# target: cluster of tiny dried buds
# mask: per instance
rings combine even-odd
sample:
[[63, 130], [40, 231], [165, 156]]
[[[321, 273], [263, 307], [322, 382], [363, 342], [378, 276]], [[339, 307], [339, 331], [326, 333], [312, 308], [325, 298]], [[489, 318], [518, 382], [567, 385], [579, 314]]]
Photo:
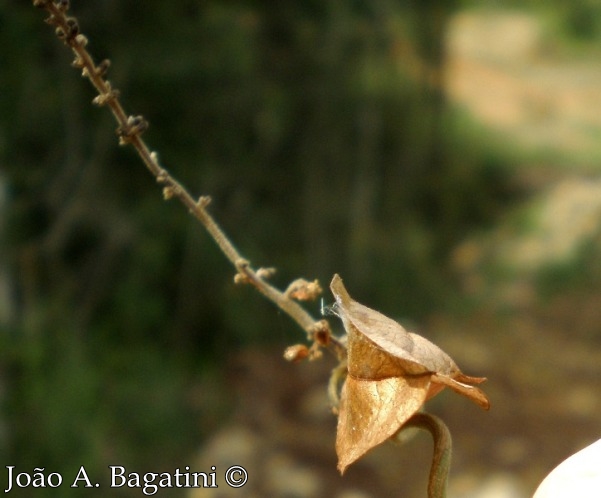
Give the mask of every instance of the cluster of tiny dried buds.
[[317, 297], [321, 295], [323, 291], [317, 279], [316, 281], [310, 282], [302, 278], [294, 280], [285, 290], [285, 294], [292, 299], [300, 301], [314, 301]]
[[67, 14], [70, 6], [69, 0], [33, 0], [33, 6], [47, 10], [49, 14], [45, 21], [50, 25], [55, 27], [55, 34], [64, 44], [71, 48], [75, 55], [72, 65], [82, 71], [82, 76], [90, 81], [98, 93], [91, 102], [98, 106], [108, 106], [118, 124], [116, 131], [120, 145], [132, 145], [144, 163], [159, 184], [163, 185], [163, 196], [165, 200], [178, 198], [201, 223], [237, 271], [235, 278], [236, 283], [250, 284], [287, 314], [307, 333], [307, 337], [312, 343], [311, 347], [297, 345], [285, 353], [286, 359], [297, 360], [304, 358], [314, 359], [320, 356], [319, 347], [331, 346], [339, 358], [345, 357], [345, 346], [332, 335], [328, 322], [324, 320], [316, 321], [295, 300], [304, 301], [316, 298], [322, 291], [317, 281], [311, 282], [301, 279], [294, 281], [285, 292], [281, 292], [266, 281], [276, 271], [272, 268], [261, 268], [255, 271], [247, 260], [242, 258], [227, 236], [206, 209], [210, 202], [210, 197], [202, 196], [195, 200], [183, 186], [178, 182], [160, 165], [157, 153], [150, 150], [141, 136], [148, 128], [148, 122], [142, 115], [127, 115], [120, 102], [120, 94], [105, 77], [110, 66], [110, 61], [106, 59], [96, 64], [87, 49], [88, 39], [82, 33], [77, 19]]
[[287, 361], [298, 362], [306, 358], [310, 361], [321, 358], [322, 354], [321, 348], [332, 347], [340, 360], [345, 357], [345, 346], [342, 341], [334, 337], [331, 333], [329, 325], [325, 319], [314, 323], [313, 334], [313, 344], [309, 347], [303, 344], [298, 344], [288, 347], [284, 353], [284, 357]]
[[[93, 100], [94, 104], [100, 106], [108, 105], [119, 125], [117, 131], [120, 145], [133, 144], [137, 149], [141, 146], [137, 139], [148, 127], [148, 123], [143, 116], [127, 116], [119, 101], [119, 93], [105, 77], [110, 66], [110, 62], [107, 58], [96, 64], [87, 49], [88, 41], [87, 37], [81, 33], [79, 23], [76, 17], [67, 15], [70, 5], [68, 0], [33, 0], [34, 6], [48, 10], [49, 16], [45, 19], [46, 23], [55, 27], [55, 34], [63, 43], [71, 48], [75, 55], [72, 66], [81, 70], [83, 78], [88, 78], [99, 94]], [[143, 160], [156, 177], [161, 168], [146, 148]], [[141, 150], [137, 151], [142, 155]]]
[[136, 116], [128, 116], [125, 126], [120, 126], [117, 130], [117, 134], [119, 138], [119, 145], [125, 145], [130, 144], [134, 139], [148, 129], [148, 123], [143, 116], [140, 115]]

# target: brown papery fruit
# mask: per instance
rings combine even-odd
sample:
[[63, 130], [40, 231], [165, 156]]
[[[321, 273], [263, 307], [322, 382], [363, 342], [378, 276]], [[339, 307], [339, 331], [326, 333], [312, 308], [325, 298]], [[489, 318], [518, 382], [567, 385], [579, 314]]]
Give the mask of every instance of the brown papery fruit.
[[361, 457], [368, 451], [396, 434], [407, 420], [419, 410], [425, 402], [446, 387], [466, 396], [484, 409], [489, 409], [489, 401], [483, 391], [472, 385], [483, 382], [486, 378], [465, 376], [450, 357], [437, 346], [421, 336], [407, 331], [395, 321], [351, 299], [339, 275], [334, 275], [330, 287], [336, 301], [337, 313], [340, 317], [347, 333], [348, 375], [341, 392], [336, 444], [339, 471], [343, 474], [347, 467]]

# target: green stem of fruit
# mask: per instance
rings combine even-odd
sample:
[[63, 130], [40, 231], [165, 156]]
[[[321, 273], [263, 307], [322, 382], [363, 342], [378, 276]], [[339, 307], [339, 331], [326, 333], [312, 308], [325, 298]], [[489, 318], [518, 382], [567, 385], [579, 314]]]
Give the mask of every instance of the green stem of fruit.
[[432, 436], [434, 444], [432, 464], [431, 466], [428, 485], [428, 498], [446, 498], [447, 494], [447, 486], [451, 460], [452, 448], [452, 439], [448, 428], [441, 419], [433, 415], [427, 413], [419, 412], [411, 417], [404, 425], [400, 432], [408, 428], [417, 428], [428, 431]]

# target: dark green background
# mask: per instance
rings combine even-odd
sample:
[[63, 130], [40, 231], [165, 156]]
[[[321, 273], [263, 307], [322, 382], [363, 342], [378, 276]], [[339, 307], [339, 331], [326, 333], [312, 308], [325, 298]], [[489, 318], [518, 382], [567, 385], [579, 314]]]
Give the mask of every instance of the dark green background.
[[[318, 278], [325, 288], [335, 271], [368, 302], [379, 304], [382, 311], [418, 320], [435, 310], [451, 310], [465, 305], [448, 268], [449, 251], [471, 231], [492, 225], [521, 193], [507, 178], [511, 153], [446, 102], [443, 76], [445, 23], [461, 1], [147, 1], [108, 1], [73, 2], [72, 13], [78, 17], [96, 60], [111, 58], [110, 81], [121, 91], [126, 111], [145, 115], [151, 126], [145, 137], [166, 167], [196, 195], [212, 195], [211, 211], [240, 250], [256, 266], [277, 266], [276, 284], [283, 287], [295, 277]], [[233, 271], [203, 230], [176, 201], [162, 202], [160, 190], [131, 149], [118, 148], [110, 113], [89, 105], [95, 93], [70, 65], [71, 56], [29, 2], [3, 1], [0, 16], [0, 157], [2, 188], [1, 269], [10, 294], [0, 333], [0, 460], [27, 470], [43, 461], [46, 469], [74, 475], [83, 461], [91, 475], [114, 463], [152, 469], [179, 466], [227, 414], [227, 388], [210, 403], [199, 401], [190, 394], [200, 382], [219, 382], [228, 356], [254, 343], [280, 347], [302, 340], [302, 331], [250, 289], [233, 285]], [[586, 1], [566, 19], [566, 31], [596, 37], [599, 17], [586, 15]], [[78, 496], [74, 490], [39, 490], [34, 496]]]

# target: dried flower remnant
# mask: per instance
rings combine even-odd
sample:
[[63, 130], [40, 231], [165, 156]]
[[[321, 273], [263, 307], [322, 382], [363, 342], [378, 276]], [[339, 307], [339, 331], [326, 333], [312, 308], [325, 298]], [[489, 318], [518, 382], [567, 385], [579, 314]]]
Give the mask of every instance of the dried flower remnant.
[[300, 301], [313, 301], [322, 293], [322, 289], [317, 279], [312, 282], [310, 282], [302, 278], [300, 278], [293, 281], [288, 287], [285, 292], [286, 295], [292, 299]]
[[269, 279], [273, 277], [277, 271], [276, 268], [270, 267], [268, 268], [261, 268], [257, 269], [256, 274], [258, 278], [263, 279]]
[[299, 362], [309, 356], [310, 352], [309, 348], [303, 344], [297, 344], [288, 347], [285, 351], [283, 356], [286, 361], [295, 362]]
[[487, 379], [465, 376], [450, 357], [434, 344], [419, 335], [406, 331], [401, 325], [380, 313], [354, 301], [347, 292], [340, 277], [335, 274], [330, 286], [336, 300], [337, 310], [348, 336], [348, 376], [342, 388], [340, 399], [336, 446], [339, 472], [343, 473], [347, 467], [373, 448], [397, 433], [404, 423], [419, 410], [426, 401], [448, 387], [466, 396], [484, 409], [490, 408], [488, 398], [481, 390], [470, 384], [478, 384]]

